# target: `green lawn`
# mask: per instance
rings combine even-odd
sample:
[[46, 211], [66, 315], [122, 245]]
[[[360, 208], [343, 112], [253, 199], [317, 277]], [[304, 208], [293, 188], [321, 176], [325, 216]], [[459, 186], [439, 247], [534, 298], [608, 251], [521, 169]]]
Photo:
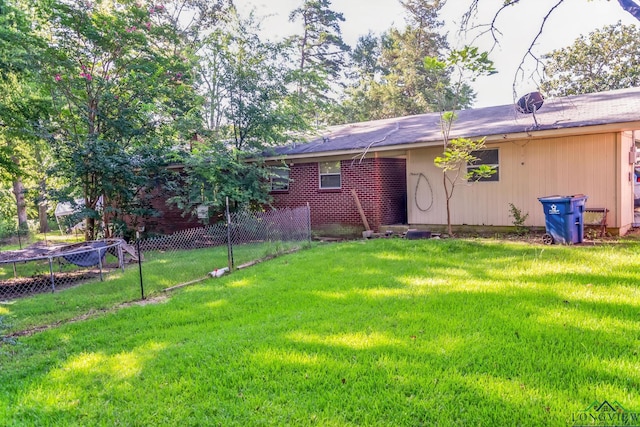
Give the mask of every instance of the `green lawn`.
[[[124, 272], [117, 269], [105, 275], [105, 280], [101, 281], [97, 278], [86, 283], [67, 289], [60, 289], [53, 293], [44, 293], [28, 298], [19, 299], [6, 304], [0, 304], [0, 311], [5, 327], [9, 326], [8, 332], [18, 331], [45, 325], [57, 324], [82, 316], [110, 310], [120, 305], [141, 299], [143, 288], [145, 296], [153, 298], [168, 288], [206, 278], [212, 270], [228, 266], [228, 255], [226, 246], [185, 251], [151, 252], [145, 253], [142, 271], [143, 280], [140, 284], [140, 275], [137, 263], [128, 265]], [[234, 245], [235, 266], [300, 247], [305, 243], [295, 242], [267, 242], [258, 244]], [[44, 265], [31, 262], [18, 265], [20, 277], [28, 277], [32, 274], [48, 274], [48, 263]], [[0, 268], [0, 279], [13, 276], [12, 264], [2, 264]], [[111, 258], [112, 263], [118, 261]]]
[[[618, 402], [629, 411], [640, 412], [640, 243], [630, 242], [590, 246], [560, 247], [482, 240], [419, 240], [383, 239], [319, 246], [175, 291], [155, 304], [129, 306], [17, 339], [17, 344], [0, 346], [0, 425], [224, 425], [408, 425], [485, 425], [566, 426], [594, 401]], [[13, 323], [13, 330], [38, 324], [23, 317], [38, 318], [33, 302], [22, 300], [0, 307], [0, 314]], [[33, 298], [43, 305], [47, 298], [58, 298], [56, 319], [67, 319], [89, 310], [89, 303], [82, 309], [64, 303], [67, 291]], [[186, 263], [194, 257], [185, 256], [185, 270], [198, 267]]]

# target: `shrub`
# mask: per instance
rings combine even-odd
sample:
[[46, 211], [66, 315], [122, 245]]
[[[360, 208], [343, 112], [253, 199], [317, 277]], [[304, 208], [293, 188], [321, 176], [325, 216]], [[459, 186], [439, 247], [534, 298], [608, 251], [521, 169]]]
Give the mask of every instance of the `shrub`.
[[10, 237], [16, 233], [16, 226], [15, 221], [0, 220], [0, 238], [5, 238]]
[[509, 203], [510, 216], [514, 219], [512, 222], [515, 227], [516, 234], [520, 236], [528, 234], [530, 231], [529, 227], [524, 225], [529, 215], [528, 213], [523, 214], [521, 210], [511, 203]]

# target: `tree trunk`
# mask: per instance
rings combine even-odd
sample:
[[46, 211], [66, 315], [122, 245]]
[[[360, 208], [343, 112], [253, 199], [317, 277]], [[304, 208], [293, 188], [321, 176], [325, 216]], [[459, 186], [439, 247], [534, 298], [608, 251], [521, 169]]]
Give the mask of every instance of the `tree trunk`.
[[95, 218], [89, 216], [85, 218], [85, 239], [86, 241], [90, 241], [95, 240]]
[[619, 3], [622, 8], [633, 16], [635, 19], [640, 20], [640, 6], [639, 6], [632, 0], [618, 0]]
[[16, 199], [16, 203], [18, 220], [18, 225], [19, 229], [24, 230], [28, 229], [27, 215], [24, 186], [20, 177], [15, 177], [13, 181], [13, 192]]
[[42, 233], [48, 233], [50, 230], [48, 220], [47, 209], [48, 211], [46, 203], [42, 202], [42, 203], [38, 205], [39, 227], [39, 232]]
[[[14, 175], [12, 183], [13, 187], [13, 193], [15, 197], [16, 201], [17, 212], [18, 220], [18, 228], [21, 230], [28, 230], [27, 214], [25, 196], [25, 191], [24, 186], [22, 180], [18, 174]], [[20, 168], [20, 160], [17, 156], [12, 156], [12, 160], [15, 165], [17, 170], [21, 169]]]
[[450, 202], [452, 195], [453, 188], [450, 193], [447, 183], [447, 179], [446, 172], [443, 172], [443, 185], [445, 192], [446, 204], [447, 224], [447, 228], [449, 236], [453, 237], [450, 208]]
[[41, 179], [39, 187], [38, 217], [39, 219], [39, 233], [46, 233], [50, 231], [48, 220], [47, 211], [48, 209], [46, 195], [46, 183], [45, 179]]

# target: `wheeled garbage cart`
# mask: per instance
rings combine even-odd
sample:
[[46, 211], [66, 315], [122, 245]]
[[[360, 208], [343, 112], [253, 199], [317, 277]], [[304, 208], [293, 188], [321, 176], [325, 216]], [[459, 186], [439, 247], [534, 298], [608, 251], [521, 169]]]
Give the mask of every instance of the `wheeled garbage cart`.
[[587, 196], [580, 194], [569, 196], [550, 196], [537, 198], [542, 203], [545, 217], [546, 234], [542, 237], [545, 244], [574, 244], [583, 242], [584, 230], [583, 214]]

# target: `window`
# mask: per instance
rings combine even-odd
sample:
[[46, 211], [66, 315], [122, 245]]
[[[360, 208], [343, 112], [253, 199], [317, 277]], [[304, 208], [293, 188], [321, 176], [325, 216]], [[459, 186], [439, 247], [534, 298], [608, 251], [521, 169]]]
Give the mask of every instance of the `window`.
[[488, 149], [484, 150], [473, 151], [471, 154], [478, 159], [474, 162], [468, 164], [467, 167], [468, 173], [478, 168], [479, 166], [484, 165], [490, 166], [496, 172], [489, 177], [481, 178], [477, 179], [478, 182], [495, 182], [499, 181], [499, 149]]
[[271, 172], [270, 181], [270, 185], [271, 191], [285, 191], [289, 190], [289, 176], [290, 170], [286, 167], [272, 167], [270, 171]]
[[341, 188], [341, 176], [340, 161], [336, 161], [334, 162], [323, 162], [319, 163], [320, 183], [320, 189], [337, 189]]

